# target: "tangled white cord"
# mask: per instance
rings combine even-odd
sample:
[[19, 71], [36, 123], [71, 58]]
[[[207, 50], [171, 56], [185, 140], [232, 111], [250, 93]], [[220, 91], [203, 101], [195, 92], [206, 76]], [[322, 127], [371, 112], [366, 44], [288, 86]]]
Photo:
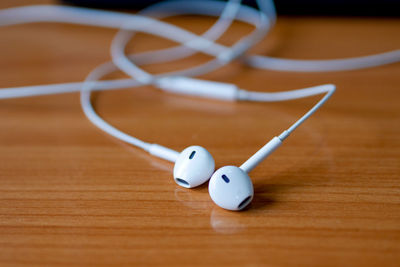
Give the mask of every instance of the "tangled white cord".
[[[327, 93], [312, 109], [278, 137], [283, 140], [330, 98], [335, 90], [335, 85], [324, 85], [291, 91], [271, 93], [250, 92], [239, 88], [232, 84], [218, 83], [189, 78], [189, 76], [198, 76], [212, 71], [240, 57], [245, 64], [257, 68], [285, 71], [334, 71], [366, 68], [400, 61], [400, 50], [369, 56], [355, 58], [332, 60], [292, 60], [245, 54], [247, 50], [263, 38], [275, 23], [276, 15], [273, 0], [257, 0], [259, 10], [241, 4], [241, 0], [230, 0], [226, 2], [211, 0], [196, 1], [190, 0], [184, 1], [174, 0], [153, 5], [136, 15], [114, 12], [62, 6], [30, 6], [0, 10], [0, 26], [36, 22], [60, 22], [104, 27], [120, 29], [113, 41], [110, 49], [112, 61], [99, 66], [90, 73], [84, 82], [69, 83], [0, 89], [0, 99], [72, 92], [81, 91], [81, 106], [88, 119], [98, 127], [109, 134], [123, 141], [143, 149], [154, 155], [174, 162], [178, 152], [156, 144], [148, 143], [120, 131], [102, 119], [95, 111], [90, 100], [91, 90], [108, 90], [133, 87], [150, 84], [166, 91], [220, 99], [264, 102], [281, 101], [301, 98], [324, 93]], [[181, 46], [127, 56], [124, 51], [127, 45], [134, 35], [136, 30], [155, 35], [178, 42]], [[197, 52], [203, 52], [215, 58], [201, 65], [173, 72], [154, 75], [143, 70], [139, 65], [171, 61], [189, 56]], [[200, 36], [173, 25], [157, 20], [169, 16], [183, 14], [198, 14], [218, 17], [217, 21], [204, 33]], [[229, 47], [219, 44], [215, 41], [225, 33], [235, 19], [255, 26], [254, 31]], [[98, 81], [102, 76], [119, 69], [129, 75], [133, 79]]]

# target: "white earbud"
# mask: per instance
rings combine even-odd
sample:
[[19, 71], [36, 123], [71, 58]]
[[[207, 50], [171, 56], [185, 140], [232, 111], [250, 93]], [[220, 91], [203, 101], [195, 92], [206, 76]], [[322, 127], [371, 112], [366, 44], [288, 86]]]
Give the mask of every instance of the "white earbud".
[[179, 185], [188, 188], [192, 188], [200, 185], [204, 183], [209, 180], [214, 171], [215, 167], [215, 163], [213, 158], [211, 154], [204, 148], [200, 146], [190, 146], [182, 151], [175, 162], [173, 173], [175, 182]]
[[219, 206], [225, 209], [232, 210], [240, 210], [246, 207], [250, 203], [253, 198], [254, 194], [253, 185], [251, 180], [247, 173], [238, 167], [234, 166], [226, 166], [217, 170], [212, 176], [209, 183], [209, 193], [213, 201]]
[[244, 163], [240, 167], [232, 166], [226, 166], [219, 169], [212, 175], [209, 184], [209, 193], [213, 201], [219, 206], [225, 209], [232, 210], [242, 210], [252, 201], [254, 194], [253, 185], [248, 173], [253, 169], [283, 143], [279, 137], [275, 137], [265, 145]]

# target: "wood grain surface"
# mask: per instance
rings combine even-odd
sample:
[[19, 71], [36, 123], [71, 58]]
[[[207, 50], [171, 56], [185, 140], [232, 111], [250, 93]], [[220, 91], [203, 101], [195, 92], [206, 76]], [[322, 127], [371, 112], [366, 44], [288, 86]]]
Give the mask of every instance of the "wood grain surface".
[[[172, 164], [154, 158], [142, 151], [124, 144], [102, 133], [84, 117], [79, 104], [79, 93], [0, 101], [0, 266], [29, 265], [66, 266], [75, 265], [187, 265], [350, 266], [400, 266], [400, 63], [363, 70], [326, 73], [291, 73], [257, 70], [234, 63], [202, 78], [235, 83], [248, 90], [263, 91], [288, 90], [326, 83], [336, 83], [338, 90], [330, 101], [292, 135], [279, 150], [251, 173], [255, 189], [255, 198], [250, 207], [242, 212], [229, 212], [216, 207], [211, 201], [205, 186], [191, 190], [180, 188], [172, 179]], [[115, 126], [144, 140], [164, 144], [178, 151], [195, 144], [205, 146], [215, 158], [217, 167], [240, 164], [272, 137], [290, 125], [313, 105], [320, 97], [271, 104], [229, 103], [166, 94], [148, 86], [140, 88], [95, 94], [95, 105], [100, 114]], [[115, 30], [59, 24], [41, 23], [0, 28], [0, 87], [81, 81], [95, 66], [110, 59], [108, 51]], [[337, 18], [281, 17], [269, 36], [252, 50], [258, 53], [282, 57], [304, 59], [337, 58], [366, 55], [400, 48], [400, 19], [386, 18]], [[131, 43], [128, 50], [134, 52], [170, 46], [172, 42], [140, 34]], [[148, 70], [155, 73], [192, 66], [208, 60], [203, 54], [173, 63], [147, 66]], [[167, 20], [199, 33], [212, 24], [213, 19], [196, 17], [176, 17]], [[230, 44], [252, 29], [237, 22], [220, 42]], [[20, 1], [2, 0], [0, 8], [48, 1]], [[109, 77], [124, 77], [117, 73]]]

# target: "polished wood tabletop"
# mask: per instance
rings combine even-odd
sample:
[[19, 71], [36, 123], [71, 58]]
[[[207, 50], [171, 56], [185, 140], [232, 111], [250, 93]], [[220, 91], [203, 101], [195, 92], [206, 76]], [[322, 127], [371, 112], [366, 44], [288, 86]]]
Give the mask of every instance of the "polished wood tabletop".
[[[139, 149], [115, 140], [92, 125], [81, 111], [78, 93], [7, 100], [0, 100], [0, 266], [29, 265], [155, 265], [344, 266], [400, 266], [400, 63], [362, 70], [324, 73], [294, 73], [251, 69], [236, 62], [200, 78], [235, 83], [244, 89], [269, 92], [294, 89], [328, 83], [337, 84], [337, 92], [320, 110], [305, 123], [272, 155], [250, 174], [254, 184], [255, 196], [251, 206], [242, 212], [230, 212], [217, 207], [210, 199], [206, 185], [190, 190], [179, 187], [172, 179], [173, 164], [153, 157]], [[206, 100], [163, 93], [150, 86], [94, 94], [95, 108], [108, 122], [122, 130], [146, 141], [162, 144], [179, 151], [190, 145], [200, 145], [208, 149], [215, 158], [216, 167], [241, 164], [270, 139], [288, 127], [319, 100], [320, 96], [278, 103], [232, 103]], [[0, 87], [6, 87], [81, 81], [96, 66], [110, 59], [109, 47], [116, 30], [60, 24], [37, 23], [0, 28]], [[286, 58], [307, 59], [330, 59], [366, 55], [400, 48], [400, 20], [393, 18], [280, 17], [271, 34], [251, 51], [256, 53]], [[173, 46], [172, 42], [140, 33], [130, 44], [128, 51], [135, 52]], [[146, 66], [147, 70], [155, 73], [193, 66], [209, 60], [208, 56], [196, 55], [173, 63]], [[212, 18], [186, 17], [173, 17], [168, 21], [199, 33], [207, 29], [213, 22]], [[236, 23], [221, 39], [222, 44], [231, 44], [252, 29], [247, 25]], [[1, 8], [49, 1], [4, 1], [0, 3]], [[126, 77], [119, 72], [107, 78]]]

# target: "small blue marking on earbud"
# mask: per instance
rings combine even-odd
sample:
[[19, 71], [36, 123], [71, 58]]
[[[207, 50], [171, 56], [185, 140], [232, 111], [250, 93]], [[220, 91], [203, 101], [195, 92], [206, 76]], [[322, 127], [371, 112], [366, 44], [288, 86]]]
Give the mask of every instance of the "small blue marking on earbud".
[[189, 157], [189, 159], [192, 159], [196, 153], [196, 151], [192, 151]]
[[226, 183], [229, 183], [230, 181], [228, 177], [224, 174], [223, 173], [222, 178]]

